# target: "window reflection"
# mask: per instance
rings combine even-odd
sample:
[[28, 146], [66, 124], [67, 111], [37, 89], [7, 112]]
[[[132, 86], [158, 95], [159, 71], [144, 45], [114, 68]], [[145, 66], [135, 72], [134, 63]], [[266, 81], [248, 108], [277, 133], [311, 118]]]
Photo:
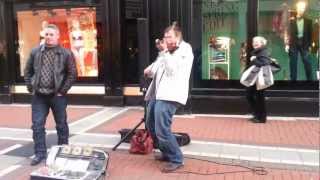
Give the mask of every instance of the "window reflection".
[[[75, 57], [77, 66], [78, 74], [81, 77], [97, 77], [98, 75], [97, 37], [96, 22], [96, 12], [95, 8], [89, 7], [88, 8], [54, 9], [47, 10], [17, 11], [18, 28], [19, 46], [18, 52], [20, 57], [20, 70], [22, 77], [24, 67], [32, 48], [44, 43], [43, 36], [44, 38], [43, 30], [48, 23], [56, 24], [60, 30], [60, 44], [65, 47], [70, 49], [73, 53]], [[29, 33], [31, 32], [40, 32], [38, 33]]]
[[242, 71], [244, 69], [246, 56], [245, 52], [246, 32], [246, 6], [247, 2], [243, 1], [219, 1], [203, 0], [202, 3], [202, 43], [202, 56], [201, 75], [202, 79], [207, 80], [213, 79], [216, 80], [226, 80], [239, 79]]
[[277, 59], [281, 65], [282, 69], [280, 73], [276, 74], [275, 78], [278, 80], [288, 80], [292, 81], [303, 80], [316, 80], [315, 73], [319, 66], [319, 28], [320, 4], [316, 0], [302, 1], [304, 0], [294, 1], [287, 0], [277, 1], [273, 1], [261, 0], [260, 3], [259, 24], [258, 28], [259, 30], [259, 34], [267, 38], [270, 50], [272, 53], [272, 57]]

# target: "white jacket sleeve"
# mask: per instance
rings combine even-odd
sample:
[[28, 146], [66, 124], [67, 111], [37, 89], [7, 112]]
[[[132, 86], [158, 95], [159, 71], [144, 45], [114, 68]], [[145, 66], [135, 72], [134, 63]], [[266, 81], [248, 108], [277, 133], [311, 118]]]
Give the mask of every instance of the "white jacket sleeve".
[[147, 70], [149, 71], [150, 69], [150, 76], [148, 77], [153, 78], [156, 72], [161, 65], [161, 61], [162, 57], [161, 56], [161, 51], [155, 61], [146, 68], [146, 70]]

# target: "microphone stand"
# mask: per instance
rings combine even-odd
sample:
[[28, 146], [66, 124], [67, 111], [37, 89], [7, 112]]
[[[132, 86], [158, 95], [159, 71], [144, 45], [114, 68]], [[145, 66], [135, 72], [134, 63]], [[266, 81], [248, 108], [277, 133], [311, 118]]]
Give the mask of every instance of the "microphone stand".
[[[114, 152], [120, 144], [127, 140], [127, 138], [132, 136], [136, 130], [141, 124], [145, 122], [146, 117], [146, 113], [147, 109], [146, 111], [147, 105], [145, 101], [143, 102], [144, 108], [144, 115], [143, 117], [138, 124], [125, 135], [121, 138], [121, 139], [112, 149]], [[143, 96], [144, 98], [147, 90], [147, 88], [143, 87], [144, 88], [141, 88], [142, 93], [143, 91]]]

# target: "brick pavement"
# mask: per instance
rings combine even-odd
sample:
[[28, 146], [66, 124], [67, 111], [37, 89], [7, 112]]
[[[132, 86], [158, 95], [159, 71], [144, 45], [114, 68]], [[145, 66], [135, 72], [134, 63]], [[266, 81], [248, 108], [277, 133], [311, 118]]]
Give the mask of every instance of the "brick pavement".
[[[213, 141], [234, 143], [243, 144], [268, 145], [301, 148], [319, 149], [320, 135], [320, 122], [313, 120], [283, 121], [271, 120], [264, 124], [256, 124], [249, 122], [246, 118], [208, 117], [203, 116], [199, 117], [176, 117], [172, 127], [175, 132], [188, 132], [193, 140], [198, 140]], [[116, 133], [123, 128], [133, 128], [140, 120], [143, 115], [143, 111], [138, 109], [133, 109], [119, 116], [110, 122], [107, 122], [89, 131], [95, 133]]]
[[[31, 126], [31, 106], [25, 105], [18, 106], [10, 105], [6, 106], [2, 105], [0, 108], [0, 115], [1, 113], [0, 122], [0, 127], [17, 128], [30, 128]], [[96, 107], [78, 108], [74, 106], [69, 106], [67, 107], [68, 123], [71, 123], [82, 118], [98, 111], [102, 109], [103, 108]], [[49, 129], [54, 129], [55, 125], [51, 111], [50, 112], [47, 119], [46, 127]]]
[[[314, 149], [319, 149], [319, 121], [268, 121], [267, 124], [252, 124], [243, 118], [199, 117], [182, 117], [180, 116], [175, 119], [173, 127], [174, 131], [187, 132], [191, 135], [192, 139], [207, 141], [214, 141], [229, 142], [243, 144], [270, 145], [278, 145], [282, 147], [298, 147]], [[179, 170], [182, 174], [164, 174], [159, 171], [163, 163], [154, 161], [153, 155], [131, 155], [125, 150], [112, 151], [109, 149], [104, 149], [110, 152], [110, 159], [107, 180], [193, 180], [197, 179], [202, 180], [210, 180], [214, 179], [221, 180], [302, 180], [319, 180], [318, 167], [316, 170], [307, 168], [286, 168], [282, 165], [282, 169], [272, 168], [266, 165], [268, 174], [263, 176], [257, 175], [250, 172], [233, 172], [247, 170], [242, 168], [216, 164], [188, 159], [185, 160], [185, 166]], [[133, 109], [121, 114], [112, 119], [87, 132], [104, 134], [107, 133], [115, 133], [122, 128], [131, 128], [138, 123], [143, 115], [142, 109]], [[17, 111], [10, 111], [13, 107], [5, 110], [0, 106], [0, 113], [7, 112], [0, 122], [0, 126], [4, 127], [27, 128], [31, 126], [21, 123], [21, 118], [30, 117], [30, 112], [26, 106]], [[0, 175], [0, 179], [19, 180], [29, 179], [30, 172], [36, 168], [29, 166], [30, 159], [24, 156], [24, 160], [19, 163], [17, 169], [10, 173], [3, 176]], [[69, 108], [69, 116], [72, 121], [76, 121], [82, 118], [100, 110], [100, 108], [95, 109], [91, 108], [85, 113], [85, 108]], [[21, 143], [18, 141], [0, 141], [0, 148], [16, 143]], [[186, 173], [191, 172], [208, 174], [209, 173], [219, 173], [208, 176], [196, 174]]]
[[[319, 180], [319, 176], [318, 172], [310, 171], [275, 169], [267, 168], [267, 175], [258, 175], [251, 172], [244, 168], [239, 167], [235, 167], [200, 161], [198, 160], [185, 160], [185, 166], [176, 173], [165, 174], [159, 171], [163, 164], [163, 162], [155, 162], [152, 155], [131, 155], [124, 151], [117, 151], [115, 152], [110, 152], [110, 159], [107, 174], [107, 180], [214, 180], [286, 180]], [[0, 179], [21, 180], [27, 180], [31, 171], [39, 167], [32, 167], [28, 166], [28, 162], [27, 160], [23, 163], [25, 168], [20, 168], [14, 172], [3, 177]], [[213, 174], [211, 175], [198, 175], [200, 174]]]

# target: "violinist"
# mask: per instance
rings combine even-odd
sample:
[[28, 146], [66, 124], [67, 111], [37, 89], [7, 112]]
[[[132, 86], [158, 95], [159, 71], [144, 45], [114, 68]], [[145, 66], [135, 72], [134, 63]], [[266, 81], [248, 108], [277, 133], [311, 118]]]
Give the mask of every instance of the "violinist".
[[174, 24], [166, 28], [164, 32], [164, 38], [161, 40], [156, 40], [156, 46], [159, 50], [159, 54], [155, 62], [148, 66], [144, 71], [145, 76], [153, 79], [147, 91], [145, 98], [147, 102], [146, 126], [154, 141], [155, 146], [157, 146], [161, 153], [155, 155], [155, 160], [164, 161], [165, 163], [161, 170], [166, 173], [174, 171], [183, 166], [183, 155], [177, 142], [171, 130], [171, 125], [173, 121], [173, 116], [178, 108], [183, 105], [185, 105], [188, 97], [190, 75], [193, 62], [193, 54], [191, 46], [187, 42], [183, 41], [181, 29], [175, 22]]

